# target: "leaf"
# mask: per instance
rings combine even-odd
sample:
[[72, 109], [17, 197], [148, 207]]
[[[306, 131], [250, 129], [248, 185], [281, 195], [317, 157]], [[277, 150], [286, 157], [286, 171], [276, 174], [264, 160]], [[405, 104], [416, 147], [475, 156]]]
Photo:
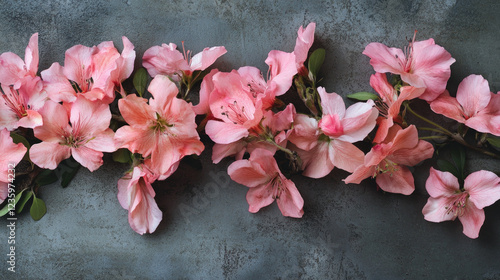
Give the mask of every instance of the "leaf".
[[321, 48], [317, 49], [310, 55], [308, 63], [309, 75], [311, 76], [312, 74], [312, 77], [308, 77], [312, 80], [315, 80], [316, 76], [324, 61], [325, 57], [325, 50], [326, 49]]
[[[22, 191], [15, 196], [14, 204], [14, 208], [10, 208], [8, 207], [12, 205], [7, 202], [7, 203], [0, 211], [0, 217], [4, 216], [5, 215], [10, 211], [14, 209], [22, 195], [24, 191], [23, 189]], [[7, 200], [8, 199], [4, 200], [7, 201]]]
[[438, 168], [439, 170], [448, 172], [452, 173], [455, 177], [460, 178], [459, 173], [456, 167], [450, 162], [446, 160], [444, 160], [438, 159], [437, 162]]
[[347, 97], [356, 100], [361, 101], [374, 100], [378, 100], [379, 98], [379, 96], [373, 93], [367, 92], [359, 92], [355, 93], [347, 95]]
[[56, 172], [53, 170], [45, 169], [41, 171], [35, 179], [35, 181], [38, 185], [39, 186], [43, 186], [51, 184], [57, 181], [58, 179]]
[[67, 187], [78, 171], [81, 166], [78, 162], [71, 157], [61, 162], [58, 167], [62, 172], [61, 177], [61, 185], [63, 188]]
[[12, 139], [15, 144], [22, 143], [28, 150], [26, 154], [24, 155], [23, 160], [25, 160], [30, 161], [29, 157], [29, 153], [30, 145], [27, 139], [21, 135], [18, 134], [14, 132], [10, 132], [10, 135]]
[[42, 199], [38, 198], [34, 195], [33, 198], [33, 202], [30, 209], [30, 214], [33, 219], [33, 220], [37, 221], [39, 220], [45, 215], [47, 211], [45, 203]]
[[464, 175], [466, 157], [465, 150], [462, 146], [457, 146], [451, 150], [451, 156], [455, 164], [456, 169], [458, 172], [458, 176], [456, 175], [459, 180], [463, 180], [465, 177]]
[[113, 161], [121, 163], [130, 163], [132, 160], [131, 155], [132, 155], [130, 151], [128, 149], [124, 148], [120, 148], [112, 154]]
[[24, 208], [25, 205], [29, 200], [32, 197], [33, 193], [34, 192], [30, 191], [26, 193], [22, 196], [22, 197], [16, 208], [16, 213], [20, 213]]
[[495, 148], [498, 149], [500, 149], [500, 137], [488, 136], [486, 139], [489, 144], [490, 145]]
[[148, 76], [147, 72], [145, 68], [141, 68], [137, 70], [133, 78], [133, 83], [136, 90], [140, 97], [142, 97], [146, 90], [147, 80], [148, 80]]

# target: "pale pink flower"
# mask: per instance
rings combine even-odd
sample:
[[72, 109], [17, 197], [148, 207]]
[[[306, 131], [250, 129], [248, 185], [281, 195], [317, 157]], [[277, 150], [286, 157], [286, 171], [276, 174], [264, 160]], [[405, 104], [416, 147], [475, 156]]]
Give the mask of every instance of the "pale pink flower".
[[18, 89], [22, 80], [26, 78], [35, 78], [38, 70], [39, 61], [38, 46], [38, 33], [34, 33], [31, 37], [25, 51], [25, 60], [23, 61], [18, 55], [11, 52], [2, 53], [0, 56], [0, 83], [3, 85], [14, 85], [14, 89]]
[[209, 100], [210, 100], [210, 96], [215, 87], [214, 86], [213, 77], [216, 73], [220, 72], [216, 69], [212, 69], [203, 79], [200, 86], [199, 95], [199, 103], [193, 107], [194, 112], [198, 115], [205, 115], [203, 114], [211, 115]]
[[447, 91], [436, 99], [430, 104], [432, 110], [438, 114], [442, 114], [480, 132], [489, 133], [500, 136], [500, 94], [495, 94], [491, 92], [487, 81], [481, 75], [470, 75], [463, 80], [458, 86], [456, 98], [451, 97]]
[[405, 129], [401, 129], [398, 125], [394, 125], [389, 131], [386, 139], [381, 143], [374, 146], [364, 159], [364, 164], [360, 165], [351, 175], [344, 179], [345, 183], [353, 183], [358, 184], [363, 180], [369, 177], [376, 178], [376, 182], [379, 187], [386, 192], [397, 193], [408, 195], [412, 193], [415, 188], [413, 176], [407, 166], [413, 166], [424, 160], [432, 157], [434, 150], [432, 145], [428, 142], [418, 139], [418, 133], [416, 128], [413, 124]]
[[378, 143], [382, 142], [385, 138], [390, 128], [396, 123], [401, 125], [403, 120], [401, 119], [400, 112], [401, 106], [404, 101], [413, 99], [418, 97], [424, 92], [425, 88], [416, 88], [412, 86], [402, 86], [399, 93], [393, 86], [388, 83], [386, 73], [376, 73], [370, 77], [370, 84], [375, 91], [379, 94], [382, 100], [378, 107], [381, 115], [377, 120], [378, 129], [373, 141], [373, 142]]
[[129, 223], [132, 229], [141, 235], [145, 233], [151, 233], [155, 231], [162, 219], [162, 213], [154, 200], [155, 194], [151, 184], [156, 180], [157, 176], [152, 173], [144, 164], [140, 166], [137, 166], [118, 181], [118, 199], [122, 207], [129, 211], [128, 218]]
[[463, 233], [470, 238], [477, 238], [479, 234], [480, 229], [484, 222], [485, 216], [483, 208], [492, 204], [500, 199], [500, 178], [492, 172], [483, 170], [472, 173], [465, 179], [463, 188], [460, 188], [459, 182], [455, 176], [448, 172], [438, 171], [431, 167], [429, 177], [426, 182], [426, 188], [430, 196], [422, 211], [425, 219], [432, 222], [440, 222], [450, 220], [454, 220], [458, 217], [463, 226]]
[[7, 198], [8, 194], [8, 183], [10, 178], [15, 179], [15, 172], [9, 172], [9, 169], [13, 169], [22, 159], [26, 153], [27, 149], [22, 143], [14, 144], [12, 139], [8, 130], [4, 128], [5, 129], [0, 129], [0, 150], [2, 151], [0, 154], [0, 204]]
[[146, 158], [150, 157], [150, 166], [154, 172], [161, 175], [171, 173], [173, 166], [177, 166], [180, 159], [187, 155], [195, 154], [199, 155], [205, 149], [196, 130], [195, 115], [192, 105], [183, 100], [176, 97], [178, 90], [176, 86], [167, 76], [157, 75], [151, 82], [148, 90], [153, 95], [148, 104], [146, 99], [133, 95], [129, 95], [125, 98], [119, 100], [119, 109], [125, 121], [129, 124], [118, 129], [115, 135], [117, 147], [127, 148], [134, 153], [139, 153]]
[[303, 206], [304, 202], [294, 183], [282, 174], [273, 156], [273, 153], [264, 149], [255, 149], [250, 155], [249, 160], [239, 160], [232, 163], [228, 168], [228, 173], [233, 180], [250, 188], [246, 196], [249, 207], [249, 212], [254, 213], [258, 212], [261, 208], [267, 206], [276, 200], [279, 208], [284, 216], [299, 218], [303, 217]]
[[424, 93], [419, 98], [427, 101], [431, 101], [438, 97], [445, 89], [446, 85], [451, 73], [450, 67], [455, 61], [447, 51], [442, 47], [436, 44], [432, 38], [424, 41], [419, 41], [415, 42], [415, 36], [404, 51], [397, 48], [390, 48], [380, 43], [370, 43], [362, 53], [371, 58], [370, 63], [376, 72], [385, 73], [387, 72], [400, 75], [402, 80], [412, 86], [419, 88], [426, 88]]
[[169, 76], [176, 81], [184, 75], [190, 76], [195, 70], [203, 71], [213, 64], [218, 58], [227, 52], [225, 47], [221, 46], [206, 48], [201, 52], [196, 54], [191, 59], [191, 54], [189, 50], [183, 54], [177, 50], [177, 46], [172, 43], [168, 44], [163, 44], [160, 46], [154, 46], [145, 51], [143, 58], [143, 65], [147, 70], [150, 76], [154, 77], [160, 74]]
[[124, 48], [122, 52], [115, 62], [117, 66], [115, 70], [112, 71], [110, 75], [110, 82], [114, 83], [115, 87], [120, 93], [124, 97], [127, 95], [123, 88], [122, 83], [125, 79], [129, 78], [132, 73], [134, 69], [134, 64], [136, 53], [134, 49], [134, 45], [131, 43], [127, 37], [123, 36], [122, 39]]
[[294, 128], [288, 139], [299, 148], [298, 152], [303, 163], [304, 175], [313, 178], [320, 178], [325, 176], [330, 173], [335, 166], [341, 169], [351, 172], [356, 168], [363, 163], [364, 153], [351, 143], [363, 140], [375, 126], [378, 111], [374, 108], [374, 104], [371, 100], [365, 103], [360, 102], [353, 105], [346, 109], [342, 97], [335, 93], [327, 93], [324, 88], [319, 87], [318, 92], [321, 98], [321, 105], [323, 109], [323, 115], [319, 122], [315, 119], [304, 115], [297, 115], [294, 124]]
[[308, 72], [303, 63], [307, 60], [309, 50], [314, 42], [314, 35], [316, 24], [312, 22], [304, 29], [302, 25], [298, 31], [298, 36], [296, 40], [296, 44], [294, 50], [296, 66], [299, 74], [303, 76], [308, 76]]
[[10, 131], [19, 127], [32, 128], [42, 125], [43, 121], [42, 116], [37, 112], [44, 105], [47, 95], [43, 89], [43, 85], [41, 80], [38, 76], [34, 78], [26, 78], [21, 81], [17, 89], [13, 86], [1, 85], [3, 93], [0, 97], [0, 128], [6, 128]]
[[115, 84], [129, 74], [135, 53], [131, 49], [133, 47], [126, 37], [123, 37], [124, 50], [121, 56], [111, 41], [104, 42], [95, 47], [88, 47], [81, 45], [74, 46], [66, 51], [64, 67], [55, 62], [50, 68], [41, 72], [44, 85], [50, 99], [56, 102], [74, 102], [78, 96], [82, 96], [91, 101], [100, 100], [108, 104], [114, 100], [114, 94]]
[[33, 145], [30, 150], [30, 159], [37, 165], [43, 168], [50, 169], [55, 169], [61, 161], [71, 156], [83, 166], [87, 168], [91, 171], [98, 169], [103, 163], [103, 152], [112, 152], [116, 150], [113, 140], [114, 133], [109, 127], [111, 115], [108, 105], [89, 101], [82, 97], [78, 97], [73, 104], [64, 106], [49, 100], [45, 104], [39, 111], [45, 123], [41, 126], [34, 128], [34, 135], [43, 142]]

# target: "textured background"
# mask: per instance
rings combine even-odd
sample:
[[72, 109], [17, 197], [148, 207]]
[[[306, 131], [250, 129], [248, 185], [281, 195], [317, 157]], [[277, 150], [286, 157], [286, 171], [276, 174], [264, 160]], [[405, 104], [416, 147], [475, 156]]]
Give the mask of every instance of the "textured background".
[[[16, 274], [8, 273], [5, 261], [8, 248], [6, 226], [0, 226], [1, 279], [354, 279], [500, 279], [500, 202], [486, 209], [486, 221], [476, 241], [464, 236], [459, 221], [434, 224], [424, 220], [421, 211], [428, 197], [424, 185], [432, 160], [415, 168], [416, 191], [410, 197], [378, 192], [373, 182], [347, 186], [341, 181], [348, 173], [336, 170], [323, 179], [315, 180], [299, 176], [292, 178], [305, 199], [304, 217], [298, 220], [282, 217], [275, 203], [256, 214], [248, 213], [245, 195], [247, 188], [230, 181], [225, 171], [231, 159], [214, 166], [210, 160], [210, 144], [201, 157], [203, 169], [197, 170], [184, 163], [171, 178], [155, 185], [159, 207], [164, 211], [164, 219], [154, 234], [141, 236], [129, 228], [126, 211], [118, 204], [116, 183], [128, 166], [112, 163], [108, 156], [105, 165], [94, 173], [81, 169], [70, 186], [64, 190], [57, 184], [44, 187], [39, 193], [48, 205], [48, 214], [36, 223], [25, 213], [18, 217], [16, 236]], [[370, 90], [369, 77], [373, 71], [362, 51], [369, 42], [378, 41], [390, 46], [403, 47], [417, 28], [420, 41], [431, 37], [450, 52], [457, 61], [453, 66], [449, 89], [453, 92], [462, 79], [472, 73], [481, 74], [489, 80], [493, 92], [500, 91], [499, 52], [500, 1], [488, 1], [395, 1], [358, 0], [354, 1], [196, 1], [70, 0], [11, 1], [0, 4], [0, 52], [12, 51], [22, 56], [31, 33], [39, 32], [40, 70], [46, 69], [54, 62], [63, 62], [65, 50], [76, 44], [91, 46], [111, 39], [121, 51], [121, 35], [127, 36], [135, 45], [138, 57], [135, 65], [140, 66], [142, 54], [150, 46], [172, 42], [178, 45], [184, 40], [187, 48], [197, 52], [208, 46], [224, 45], [228, 51], [215, 65], [224, 72], [245, 65], [257, 66], [265, 73], [267, 69], [264, 61], [269, 50], [293, 51], [298, 26], [317, 22], [315, 47], [324, 47], [328, 53], [322, 72], [326, 89], [344, 95], [354, 92]], [[468, 169], [471, 173], [484, 167], [499, 173], [500, 163], [468, 153]]]

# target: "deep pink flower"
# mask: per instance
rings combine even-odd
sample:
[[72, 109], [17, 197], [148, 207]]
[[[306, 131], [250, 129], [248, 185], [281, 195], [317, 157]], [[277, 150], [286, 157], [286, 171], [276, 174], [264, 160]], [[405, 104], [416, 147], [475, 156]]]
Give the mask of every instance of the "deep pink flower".
[[151, 184], [158, 178], [144, 165], [134, 167], [133, 171], [129, 172], [125, 176], [118, 180], [118, 199], [122, 207], [129, 211], [128, 218], [129, 223], [132, 229], [141, 235], [145, 233], [151, 233], [155, 231], [162, 219], [162, 213], [154, 200], [155, 194]]
[[177, 166], [180, 159], [187, 155], [195, 154], [199, 155], [203, 151], [204, 147], [196, 130], [195, 115], [192, 105], [183, 100], [176, 97], [178, 90], [176, 86], [167, 76], [157, 75], [151, 82], [148, 90], [153, 95], [148, 104], [146, 99], [133, 95], [129, 95], [125, 98], [119, 100], [119, 109], [125, 121], [129, 124], [118, 129], [115, 135], [117, 147], [127, 148], [134, 153], [139, 153], [146, 158], [150, 157], [150, 166], [155, 173], [162, 175], [172, 172], [172, 167]]
[[43, 168], [50, 169], [55, 169], [61, 161], [71, 156], [82, 165], [92, 171], [98, 169], [103, 163], [102, 157], [104, 152], [112, 152], [116, 150], [113, 140], [114, 133], [109, 127], [111, 115], [108, 105], [89, 101], [82, 97], [78, 97], [73, 104], [64, 106], [49, 100], [39, 112], [43, 116], [44, 124], [34, 129], [34, 135], [43, 142], [33, 145], [30, 150], [30, 159], [37, 165]]
[[319, 122], [315, 119], [307, 116], [298, 114], [294, 123], [294, 128], [288, 139], [299, 148], [298, 152], [303, 163], [303, 175], [314, 178], [320, 178], [325, 176], [330, 173], [335, 166], [341, 169], [351, 172], [363, 163], [364, 153], [351, 143], [363, 140], [375, 126], [378, 111], [373, 107], [374, 103], [371, 101], [364, 103], [359, 102], [346, 109], [342, 97], [335, 93], [327, 93], [324, 88], [319, 87], [318, 92], [321, 98], [321, 105], [323, 109], [323, 115]]
[[316, 24], [312, 22], [304, 29], [302, 25], [298, 31], [298, 36], [296, 40], [296, 43], [293, 54], [294, 52], [296, 59], [296, 65], [299, 75], [308, 77], [308, 72], [304, 65], [308, 55], [309, 50], [314, 42], [314, 35]]
[[394, 125], [389, 131], [386, 139], [381, 143], [374, 146], [364, 159], [364, 163], [360, 166], [349, 176], [345, 179], [345, 183], [354, 183], [358, 184], [366, 178], [371, 177], [376, 178], [376, 182], [379, 187], [386, 192], [399, 193], [407, 195], [411, 194], [415, 189], [413, 176], [407, 166], [413, 166], [425, 159], [432, 157], [434, 150], [432, 145], [428, 142], [418, 139], [418, 135], [416, 127], [412, 125], [402, 130], [398, 125]]
[[7, 86], [14, 85], [14, 89], [18, 89], [22, 80], [26, 78], [35, 78], [38, 70], [39, 61], [38, 46], [38, 33], [34, 33], [31, 37], [25, 51], [25, 60], [23, 61], [18, 55], [11, 52], [2, 53], [0, 56], [0, 83]]
[[0, 150], [2, 151], [0, 154], [0, 204], [7, 198], [8, 194], [8, 188], [9, 178], [14, 178], [15, 174], [10, 172], [9, 173], [9, 169], [13, 169], [22, 159], [26, 153], [27, 149], [22, 143], [14, 144], [12, 139], [8, 130], [4, 128], [5, 129], [0, 129]]
[[412, 86], [402, 86], [399, 93], [392, 85], [388, 83], [386, 73], [376, 73], [370, 77], [370, 84], [375, 91], [379, 94], [382, 100], [378, 107], [381, 115], [377, 120], [378, 129], [373, 142], [378, 143], [382, 142], [385, 138], [390, 128], [396, 123], [400, 125], [402, 124], [402, 120], [400, 116], [400, 112], [401, 106], [404, 101], [413, 99], [418, 97], [424, 92], [425, 88], [416, 88]]
[[431, 109], [438, 114], [442, 114], [480, 132], [489, 133], [500, 136], [500, 94], [495, 94], [491, 92], [487, 81], [481, 75], [470, 75], [463, 80], [458, 86], [456, 98], [451, 97], [448, 92], [445, 92], [431, 103]]
[[249, 206], [249, 212], [254, 213], [258, 212], [261, 208], [267, 206], [276, 200], [279, 207], [283, 215], [296, 218], [301, 218], [303, 214], [303, 206], [304, 202], [294, 183], [282, 174], [273, 156], [273, 153], [264, 149], [255, 149], [250, 155], [249, 160], [239, 160], [232, 163], [228, 168], [228, 173], [233, 180], [250, 188], [246, 195]]
[[424, 41], [415, 42], [415, 37], [404, 51], [396, 48], [390, 48], [380, 43], [370, 43], [362, 53], [371, 58], [370, 63], [376, 72], [385, 73], [387, 72], [400, 75], [402, 80], [412, 86], [419, 88], [426, 88], [425, 92], [419, 97], [427, 101], [431, 101], [438, 97], [445, 89], [446, 85], [451, 73], [450, 67], [455, 61], [447, 51], [442, 47], [436, 44], [432, 38]]
[[188, 51], [183, 54], [177, 50], [177, 46], [172, 43], [168, 44], [163, 44], [160, 46], [154, 46], [145, 51], [143, 58], [143, 65], [147, 70], [150, 76], [154, 77], [158, 74], [170, 76], [172, 79], [177, 80], [184, 75], [190, 76], [193, 72], [198, 70], [203, 71], [213, 64], [218, 58], [227, 52], [225, 47], [221, 46], [206, 48], [201, 52], [191, 57], [190, 51]]
[[17, 89], [13, 86], [2, 85], [1, 87], [3, 92], [0, 97], [0, 128], [6, 128], [10, 131], [19, 127], [32, 128], [39, 126], [43, 124], [42, 116], [38, 112], [43, 106], [48, 95], [43, 90], [43, 85], [41, 80], [38, 76], [34, 78], [26, 78], [20, 81], [19, 86]]
[[457, 178], [450, 173], [436, 170], [431, 167], [429, 177], [426, 182], [426, 188], [430, 196], [422, 211], [426, 220], [433, 222], [440, 222], [448, 220], [454, 220], [458, 217], [463, 226], [463, 233], [470, 238], [477, 238], [481, 227], [483, 225], [485, 217], [483, 208], [492, 204], [500, 199], [500, 178], [492, 172], [483, 170], [472, 173], [465, 179], [463, 189], [460, 186]]

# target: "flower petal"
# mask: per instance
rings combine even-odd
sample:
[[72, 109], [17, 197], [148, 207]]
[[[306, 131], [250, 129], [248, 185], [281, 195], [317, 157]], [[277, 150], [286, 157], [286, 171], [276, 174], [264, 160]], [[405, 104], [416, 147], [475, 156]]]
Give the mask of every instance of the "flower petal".
[[42, 168], [54, 170], [58, 166], [61, 161], [70, 157], [71, 155], [71, 149], [67, 146], [61, 145], [56, 142], [42, 142], [37, 144], [32, 145], [29, 151], [30, 158], [33, 163]]
[[449, 172], [445, 172], [437, 170], [431, 167], [429, 172], [429, 176], [426, 182], [426, 189], [430, 196], [436, 198], [443, 196], [452, 196], [455, 192], [459, 191], [459, 184], [458, 180], [454, 175]]
[[473, 205], [467, 205], [464, 211], [465, 211], [463, 215], [459, 216], [459, 220], [460, 220], [463, 226], [463, 233], [470, 238], [474, 239], [478, 237], [480, 229], [484, 222], [485, 218], [484, 209], [479, 209]]
[[292, 180], [287, 179], [282, 180], [284, 190], [282, 192], [279, 198], [277, 198], [277, 203], [280, 210], [283, 216], [291, 217], [296, 218], [301, 218], [304, 213], [303, 209], [304, 201]]
[[463, 108], [464, 113], [466, 118], [474, 116], [476, 114], [487, 106], [491, 98], [491, 96], [488, 82], [480, 75], [468, 75], [459, 85], [457, 90], [457, 94], [456, 98]]
[[404, 194], [405, 195], [409, 195], [415, 190], [414, 179], [412, 174], [407, 167], [403, 166], [397, 166], [393, 171], [385, 173], [377, 174], [376, 179], [377, 185], [383, 190], [387, 192]]
[[470, 195], [469, 200], [475, 204], [477, 208], [482, 209], [487, 206], [491, 205], [500, 199], [500, 178], [493, 172], [484, 170], [480, 170], [470, 174], [464, 181], [464, 188]]

